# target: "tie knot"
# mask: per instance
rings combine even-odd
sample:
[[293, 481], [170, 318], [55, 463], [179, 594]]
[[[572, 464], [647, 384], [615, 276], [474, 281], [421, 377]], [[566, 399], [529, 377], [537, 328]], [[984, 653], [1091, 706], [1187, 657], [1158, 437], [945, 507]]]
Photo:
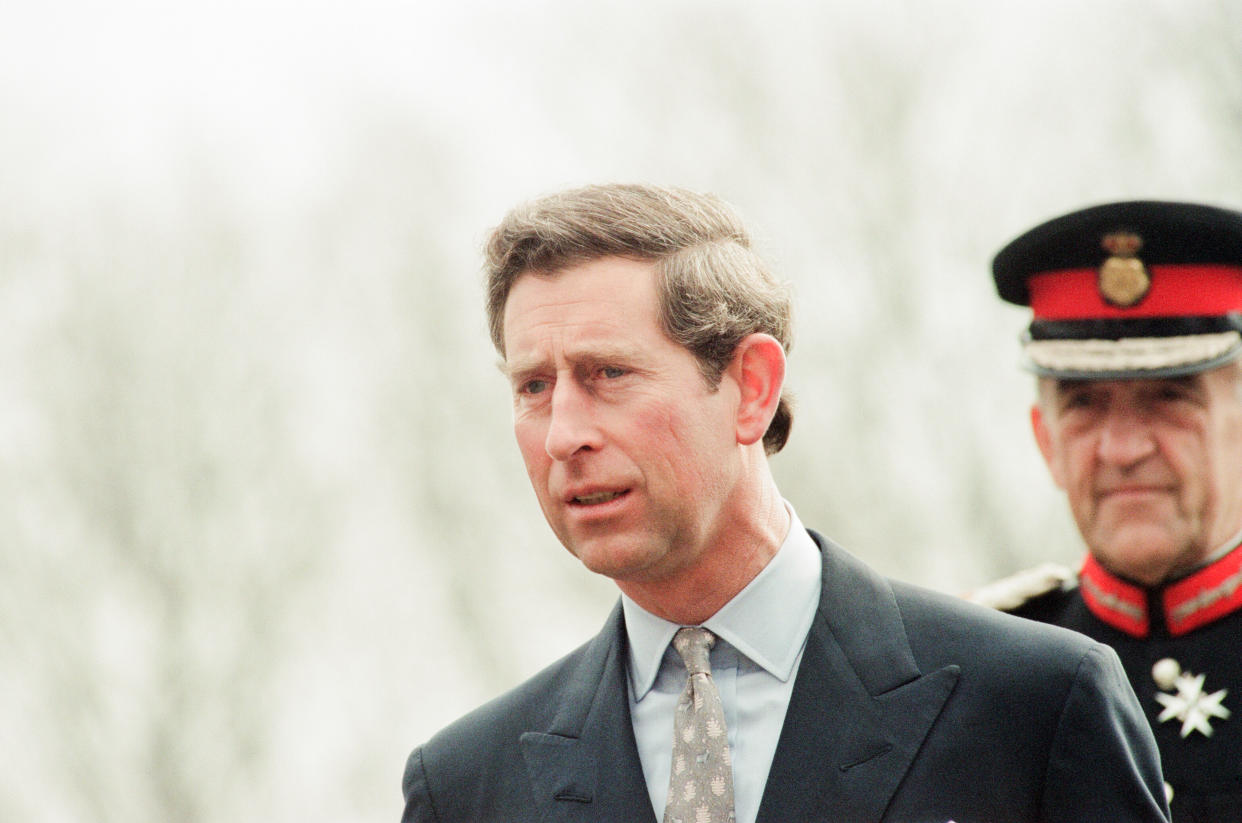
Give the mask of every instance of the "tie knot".
[[701, 674], [710, 674], [709, 652], [716, 640], [715, 636], [705, 628], [699, 627], [683, 627], [677, 631], [673, 639], [673, 646], [680, 655], [690, 675]]

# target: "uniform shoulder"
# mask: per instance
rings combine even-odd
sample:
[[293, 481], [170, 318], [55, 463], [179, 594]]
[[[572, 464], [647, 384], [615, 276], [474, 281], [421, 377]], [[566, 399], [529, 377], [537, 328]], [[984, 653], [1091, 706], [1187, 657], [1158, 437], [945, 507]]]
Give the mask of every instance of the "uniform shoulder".
[[1020, 613], [1035, 607], [1046, 601], [1054, 601], [1073, 591], [1077, 585], [1077, 576], [1073, 570], [1063, 565], [1054, 563], [1043, 563], [986, 584], [965, 595], [966, 600], [1005, 612]]

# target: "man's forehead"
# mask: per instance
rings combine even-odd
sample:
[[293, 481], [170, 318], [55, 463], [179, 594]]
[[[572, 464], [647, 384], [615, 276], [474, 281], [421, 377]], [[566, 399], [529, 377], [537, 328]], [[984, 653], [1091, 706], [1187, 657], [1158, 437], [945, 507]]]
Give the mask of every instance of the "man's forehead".
[[1069, 391], [1095, 388], [1102, 389], [1141, 389], [1192, 385], [1203, 381], [1203, 374], [1184, 375], [1162, 378], [1120, 378], [1098, 379], [1041, 377], [1040, 382], [1059, 391]]
[[622, 258], [601, 258], [551, 273], [525, 272], [515, 281], [506, 301], [503, 318], [506, 349], [554, 339], [565, 345], [608, 347], [636, 333], [642, 334], [659, 326], [659, 300], [651, 264]]
[[590, 305], [617, 302], [631, 296], [654, 307], [657, 294], [655, 263], [620, 257], [601, 257], [551, 270], [525, 270], [513, 280], [505, 300], [504, 315], [507, 322], [517, 307], [548, 300], [572, 302]]
[[1162, 378], [1121, 378], [1099, 379], [1039, 377], [1038, 394], [1043, 399], [1060, 398], [1085, 393], [1111, 396], [1119, 399], [1153, 397], [1172, 389], [1198, 393], [1206, 399], [1219, 396], [1227, 403], [1230, 399], [1242, 408], [1242, 385], [1238, 380], [1239, 373], [1235, 363], [1225, 367], [1208, 371]]

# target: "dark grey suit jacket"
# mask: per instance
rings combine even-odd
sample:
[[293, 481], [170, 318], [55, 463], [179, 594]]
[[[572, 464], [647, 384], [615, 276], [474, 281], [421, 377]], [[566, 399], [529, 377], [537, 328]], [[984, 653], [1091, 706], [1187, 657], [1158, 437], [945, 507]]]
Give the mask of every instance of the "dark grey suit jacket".
[[[1060, 823], [1167, 820], [1158, 756], [1149, 728], [1112, 650], [1075, 633], [1017, 618], [884, 578], [838, 547], [812, 533], [823, 550], [823, 594], [808, 639], [759, 813], [759, 823], [878, 823]], [[530, 680], [454, 723], [412, 753], [406, 766], [404, 823], [571, 823], [655, 823], [635, 744], [628, 707], [624, 621], [618, 605], [599, 636]]]

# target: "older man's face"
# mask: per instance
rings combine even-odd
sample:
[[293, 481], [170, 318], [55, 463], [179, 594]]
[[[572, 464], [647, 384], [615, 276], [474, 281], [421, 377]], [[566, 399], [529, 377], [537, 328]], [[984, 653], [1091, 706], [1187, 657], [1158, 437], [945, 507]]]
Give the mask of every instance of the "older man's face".
[[1090, 551], [1108, 570], [1151, 586], [1190, 571], [1242, 529], [1242, 401], [1239, 397], [1239, 368], [1232, 364], [1208, 372], [1172, 379], [1079, 381], [1040, 379], [1040, 399], [1031, 412], [1035, 436], [1055, 482], [1066, 492], [1074, 518]]

